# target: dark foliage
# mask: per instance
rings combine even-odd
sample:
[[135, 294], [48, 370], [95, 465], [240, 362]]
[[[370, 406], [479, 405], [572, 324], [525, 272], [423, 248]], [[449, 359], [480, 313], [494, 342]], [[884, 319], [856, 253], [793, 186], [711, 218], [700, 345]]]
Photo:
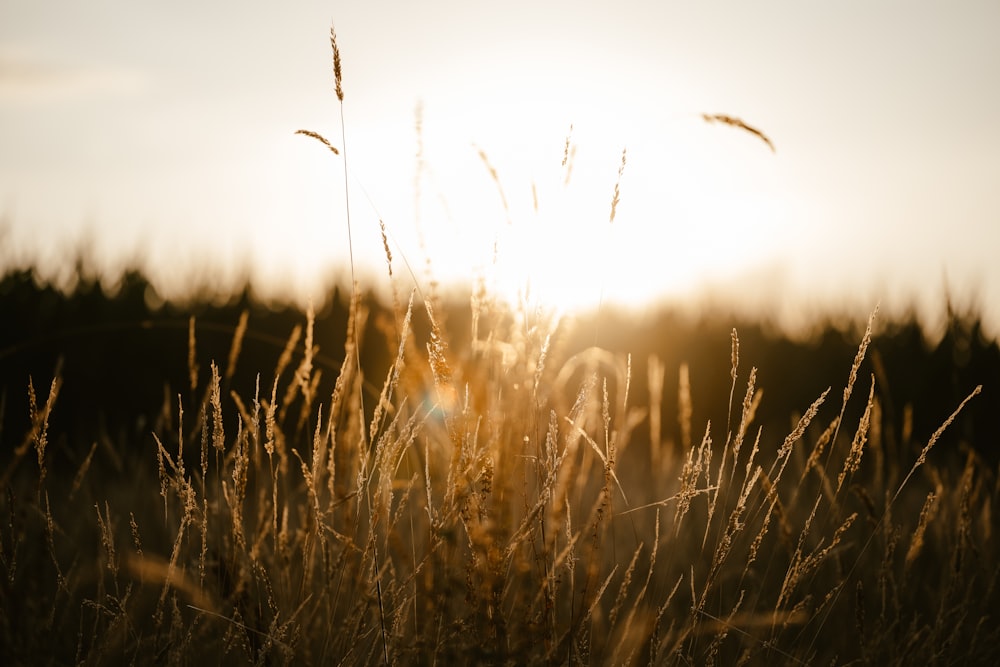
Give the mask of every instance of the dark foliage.
[[[256, 302], [249, 286], [222, 304], [217, 299], [193, 297], [187, 304], [150, 303], [151, 283], [137, 270], [124, 274], [115, 293], [107, 293], [99, 281], [81, 272], [72, 295], [38, 282], [31, 270], [8, 273], [0, 282], [0, 397], [0, 446], [17, 446], [28, 414], [27, 384], [30, 376], [38, 393], [44, 395], [57, 370], [63, 379], [58, 408], [51, 417], [51, 431], [71, 439], [71, 450], [86, 449], [96, 436], [119, 442], [149, 435], [158, 420], [176, 409], [177, 396], [188, 384], [188, 330], [190, 316], [196, 319], [198, 359], [212, 359], [223, 368], [241, 312], [249, 312], [249, 326], [231, 383], [250, 396], [259, 369], [272, 367], [293, 328], [305, 319], [297, 306]], [[728, 401], [730, 332], [737, 328], [743, 358], [760, 369], [759, 385], [768, 388], [757, 419], [780, 430], [827, 387], [840, 385], [857, 349], [859, 321], [845, 325], [821, 324], [809, 340], [791, 339], [762, 322], [738, 321], [721, 314], [694, 317], [666, 308], [653, 308], [641, 318], [606, 311], [601, 314], [599, 345], [612, 351], [630, 353], [642, 366], [650, 354], [658, 355], [666, 367], [664, 432], [676, 432], [677, 372], [683, 362], [692, 369], [693, 424], [724, 418]], [[931, 344], [916, 318], [879, 324], [859, 381], [866, 389], [874, 373], [877, 393], [894, 429], [887, 435], [889, 447], [909, 461], [947, 414], [975, 385], [983, 384], [983, 394], [944, 437], [940, 451], [966, 442], [995, 467], [1000, 455], [1000, 347], [985, 336], [979, 315], [951, 310], [945, 336]], [[317, 364], [326, 370], [320, 395], [332, 388], [343, 354], [348, 309], [342, 291], [331, 287], [331, 297], [316, 317]], [[581, 317], [565, 342], [572, 350], [594, 345], [595, 322]], [[462, 302], [445, 309], [445, 320], [452, 330], [467, 326], [468, 303]], [[377, 323], [391, 317], [370, 298], [368, 304]], [[637, 373], [632, 384], [640, 395], [645, 392], [645, 373]], [[199, 386], [206, 386], [210, 370], [201, 362]], [[365, 359], [379, 368], [378, 359]]]

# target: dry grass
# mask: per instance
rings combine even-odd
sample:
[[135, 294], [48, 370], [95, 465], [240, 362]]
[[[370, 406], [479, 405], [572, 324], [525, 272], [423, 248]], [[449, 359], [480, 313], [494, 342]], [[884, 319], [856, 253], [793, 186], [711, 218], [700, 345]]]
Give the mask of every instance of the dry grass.
[[[394, 358], [363, 419], [364, 367], [357, 373], [355, 340], [350, 336], [334, 391], [326, 400], [319, 396], [311, 316], [294, 331], [273, 375], [260, 377], [251, 395], [221, 391], [226, 376], [212, 363], [206, 391], [178, 395], [175, 428], [156, 435], [145, 466], [132, 470], [134, 495], [109, 494], [113, 476], [92, 452], [72, 476], [52, 474], [45, 415], [56, 405], [58, 377], [45, 404], [33, 403], [26, 436], [31, 459], [20, 446], [9, 452], [0, 549], [3, 570], [0, 636], [8, 661], [88, 662], [417, 663], [562, 664], [845, 663], [977, 662], [996, 654], [999, 639], [987, 613], [996, 600], [993, 521], [997, 479], [972, 456], [959, 468], [934, 466], [925, 455], [942, 433], [933, 433], [898, 486], [874, 495], [876, 469], [870, 450], [875, 389], [870, 389], [854, 434], [835, 436], [840, 411], [822, 428], [824, 391], [784, 437], [752, 428], [760, 393], [752, 368], [730, 431], [716, 439], [711, 423], [690, 443], [689, 428], [660, 438], [658, 451], [640, 426], [661, 407], [656, 390], [640, 405], [630, 389], [631, 360], [597, 350], [560, 357], [560, 325], [493, 305], [486, 341], [447, 333], [428, 304], [418, 312], [411, 297], [397, 336], [384, 339]], [[680, 421], [690, 421], [687, 368], [679, 379]], [[417, 318], [430, 325], [422, 353], [412, 323]], [[740, 379], [734, 336], [732, 384]], [[864, 342], [847, 381], [858, 376]], [[358, 301], [354, 317], [366, 322]]]
[[742, 119], [725, 114], [702, 114], [702, 119], [708, 123], [719, 123], [733, 127], [749, 133], [755, 136], [765, 143], [770, 148], [772, 152], [776, 152], [775, 146], [769, 137], [757, 128], [746, 123]]
[[[229, 387], [249, 322], [240, 320], [223, 373], [210, 359], [206, 375], [198, 361], [196, 320], [189, 325], [188, 384], [143, 452], [143, 462], [122, 477], [87, 443], [73, 443], [91, 454], [65, 475], [49, 447], [47, 417], [57, 406], [59, 375], [41, 405], [29, 380], [31, 407], [23, 442], [4, 451], [0, 531], [0, 650], [4, 663], [203, 664], [982, 664], [998, 656], [996, 535], [997, 477], [972, 454], [955, 466], [926, 456], [977, 389], [958, 406], [944, 406], [942, 427], [930, 437], [905, 474], [873, 448], [893, 425], [882, 417], [874, 375], [852, 436], [840, 435], [872, 334], [873, 313], [834, 414], [827, 413], [829, 389], [809, 403], [787, 433], [768, 432], [754, 420], [763, 399], [755, 368], [741, 373], [738, 335], [732, 332], [730, 405], [723, 433], [714, 423], [694, 424], [690, 383], [700, 369], [684, 365], [678, 382], [678, 433], [663, 429], [665, 368], [654, 356], [639, 370], [630, 358], [597, 348], [574, 352], [564, 347], [568, 324], [520, 306], [506, 306], [476, 289], [469, 330], [450, 332], [434, 299], [412, 297], [391, 328], [371, 325], [365, 302], [354, 292], [341, 364], [331, 395], [321, 395], [313, 315], [293, 331], [272, 372], [259, 374], [253, 387]], [[385, 377], [368, 377], [359, 346], [381, 336], [391, 361]], [[650, 378], [645, 394], [632, 388], [632, 376]], [[334, 44], [337, 91], [342, 101], [339, 52]]]

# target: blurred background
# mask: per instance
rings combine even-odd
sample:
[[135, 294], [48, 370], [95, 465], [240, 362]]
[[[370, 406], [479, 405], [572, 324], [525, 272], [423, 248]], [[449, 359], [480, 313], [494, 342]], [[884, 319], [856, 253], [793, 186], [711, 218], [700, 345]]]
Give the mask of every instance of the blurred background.
[[[80, 258], [109, 290], [131, 266], [149, 276], [151, 304], [208, 284], [223, 294], [250, 281], [261, 298], [305, 303], [347, 277], [349, 200], [357, 273], [368, 289], [385, 289], [388, 280], [378, 220], [385, 222], [401, 290], [435, 280], [466, 287], [477, 276], [513, 299], [530, 283], [532, 300], [570, 310], [611, 302], [644, 310], [662, 301], [726, 308], [801, 329], [821, 316], [865, 317], [877, 301], [891, 317], [913, 313], [939, 337], [946, 330], [946, 301], [977, 309], [989, 336], [1000, 326], [1000, 202], [996, 195], [1000, 163], [1000, 40], [1000, 5], [990, 1], [803, 4], [785, 0], [762, 2], [510, 2], [493, 6], [445, 0], [406, 5], [393, 2], [204, 3], [137, 4], [116, 0], [47, 4], [8, 0], [0, 10], [0, 270], [32, 269], [39, 282], [72, 288]], [[343, 59], [343, 126], [334, 90], [328, 32], [333, 22]], [[702, 113], [738, 117], [770, 139], [775, 150], [749, 131], [703, 121]], [[319, 131], [343, 152], [338, 158], [295, 130]], [[614, 223], [609, 220], [616, 183], [621, 187]]]
[[[527, 308], [562, 312], [566, 355], [595, 344], [634, 357], [636, 401], [642, 402], [649, 355], [665, 363], [664, 432], [677, 434], [677, 387], [682, 365], [689, 364], [696, 424], [725, 418], [730, 387], [730, 332], [737, 327], [744, 345], [740, 385], [753, 364], [768, 395], [758, 416], [774, 438], [827, 387], [842, 388], [870, 311], [880, 303], [875, 342], [860, 376], [866, 388], [873, 374], [901, 456], [908, 461], [972, 387], [987, 386], [950, 438], [995, 453], [1000, 311], [1000, 201], [996, 196], [1000, 163], [1000, 6], [995, 3], [792, 3], [511, 2], [493, 6], [438, 0], [422, 4], [301, 2], [289, 7], [258, 3], [139, 5], [118, 0], [50, 5], [11, 0], [0, 5], [0, 381], [0, 436], [18, 443], [28, 412], [28, 377], [41, 397], [57, 372], [65, 382], [53, 425], [71, 459], [78, 441], [146, 440], [172, 416], [180, 393], [197, 410], [188, 369], [188, 316], [196, 315], [199, 392], [208, 384], [210, 361], [224, 364], [242, 312], [250, 314], [246, 341], [226, 386], [251, 397], [257, 374], [273, 366], [309, 301], [318, 308], [317, 337], [328, 392], [342, 361], [350, 267], [348, 211], [358, 280], [376, 312], [363, 350], [368, 378], [381, 378], [396, 343], [381, 340], [391, 292], [428, 296], [436, 283], [447, 298], [446, 325], [458, 341], [468, 334], [468, 291], [478, 284]], [[335, 96], [329, 29], [333, 20], [343, 61], [344, 106]], [[726, 114], [752, 129], [705, 121], [703, 114]], [[298, 129], [319, 132], [341, 151], [336, 156]], [[380, 222], [393, 257], [391, 285]], [[417, 313], [417, 335], [426, 337], [426, 321]]]

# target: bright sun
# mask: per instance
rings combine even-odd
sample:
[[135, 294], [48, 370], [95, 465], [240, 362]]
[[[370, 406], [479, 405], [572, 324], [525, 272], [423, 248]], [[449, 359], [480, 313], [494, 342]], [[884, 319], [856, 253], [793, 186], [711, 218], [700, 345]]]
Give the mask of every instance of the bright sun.
[[[593, 308], [602, 301], [637, 307], [665, 298], [684, 299], [707, 285], [732, 289], [741, 276], [773, 261], [794, 241], [776, 156], [757, 138], [729, 127], [710, 126], [692, 114], [655, 126], [636, 126], [623, 133], [620, 125], [537, 123], [534, 130], [495, 123], [463, 126], [448, 119], [423, 124], [420, 158], [415, 157], [413, 130], [387, 133], [383, 123], [357, 127], [351, 137], [349, 190], [355, 260], [368, 276], [385, 276], [386, 261], [378, 221], [384, 222], [394, 260], [394, 280], [423, 286], [430, 280], [467, 287], [480, 278], [501, 297], [564, 311]], [[294, 213], [313, 242], [296, 241], [295, 258], [313, 268], [326, 261], [344, 266], [346, 244], [342, 162], [315, 146], [302, 144], [290, 158], [300, 164], [289, 171], [289, 187], [296, 191]], [[619, 196], [613, 222], [610, 215], [617, 185]]]
[[[502, 295], [560, 309], [592, 308], [604, 300], [635, 307], [663, 298], [688, 296], [702, 285], [731, 282], [776, 256], [788, 222], [776, 185], [777, 175], [771, 150], [725, 128], [705, 128], [694, 118], [687, 132], [668, 137], [652, 135], [626, 146], [623, 166], [621, 145], [613, 137], [574, 129], [562, 138], [528, 137], [511, 144], [498, 139], [489, 145], [460, 147], [441, 158], [450, 168], [436, 170], [425, 186], [447, 186], [428, 200], [420, 217], [431, 262], [443, 274], [463, 282], [479, 274]], [[619, 197], [612, 220], [612, 206], [617, 186]]]

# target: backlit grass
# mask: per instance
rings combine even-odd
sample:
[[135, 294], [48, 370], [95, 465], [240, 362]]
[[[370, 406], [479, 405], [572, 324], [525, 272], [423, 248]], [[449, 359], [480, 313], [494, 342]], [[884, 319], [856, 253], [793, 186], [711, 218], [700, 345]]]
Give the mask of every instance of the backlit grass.
[[[436, 296], [415, 291], [377, 314], [355, 288], [343, 347], [331, 351], [315, 336], [312, 310], [251, 386], [233, 381], [250, 321], [239, 320], [226, 359], [201, 358], [197, 320], [189, 320], [187, 385], [167, 392], [159, 418], [141, 443], [70, 442], [73, 459], [52, 450], [49, 417], [60, 408], [61, 376], [24, 378], [30, 406], [22, 432], [0, 438], [0, 652], [6, 664], [800, 664], [984, 664], [1000, 655], [997, 619], [996, 473], [969, 447], [934, 456], [940, 438], [981, 390], [975, 386], [956, 404], [937, 406], [939, 430], [921, 435], [887, 417], [868, 357], [876, 313], [861, 337], [854, 360], [818, 395], [803, 396], [785, 431], [756, 423], [757, 410], [768, 399], [741, 353], [738, 331], [718, 354], [730, 359], [727, 413], [696, 424], [691, 389], [700, 368], [686, 365], [669, 378], [660, 359], [568, 344], [574, 324], [543, 311], [501, 301], [480, 286], [468, 302], [468, 325], [455, 332]], [[340, 361], [331, 392], [316, 358], [324, 352]], [[361, 345], [382, 345], [389, 371], [374, 371]], [[343, 103], [340, 56], [334, 42], [337, 98]], [[667, 384], [676, 385], [677, 405], [662, 403]], [[887, 445], [918, 440], [915, 451]], [[677, 430], [663, 428], [667, 415], [676, 416]]]

